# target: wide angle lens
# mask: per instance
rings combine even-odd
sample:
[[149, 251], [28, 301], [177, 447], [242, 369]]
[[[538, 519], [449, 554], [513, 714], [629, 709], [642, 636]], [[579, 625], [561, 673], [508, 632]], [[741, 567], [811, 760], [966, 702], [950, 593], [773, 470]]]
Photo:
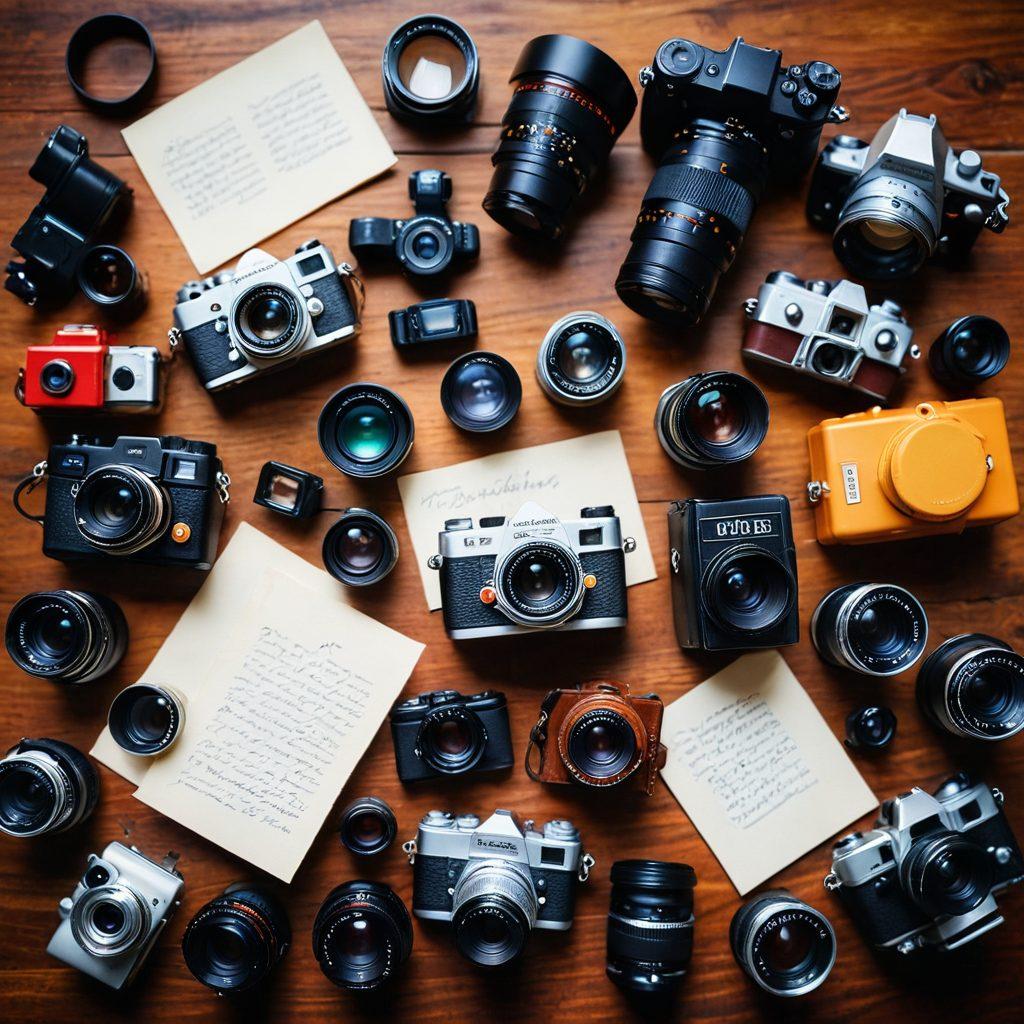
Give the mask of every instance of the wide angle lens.
[[494, 584], [499, 608], [517, 624], [539, 628], [559, 625], [577, 612], [585, 594], [582, 566], [576, 554], [564, 545], [556, 542], [529, 540], [507, 553], [495, 567]]
[[111, 705], [108, 716], [108, 728], [112, 738], [124, 751], [137, 756], [153, 756], [166, 752], [179, 738], [185, 725], [185, 699], [172, 688], [140, 683], [125, 688], [117, 695]]
[[397, 834], [397, 823], [394, 813], [384, 801], [374, 797], [363, 797], [352, 802], [342, 811], [339, 835], [342, 843], [352, 852], [361, 856], [370, 856], [381, 852], [389, 847]]
[[156, 540], [168, 526], [171, 504], [162, 486], [144, 473], [129, 465], [112, 465], [93, 471], [82, 482], [73, 500], [75, 523], [79, 533], [89, 544], [111, 554], [126, 556], [136, 553]]
[[901, 882], [916, 904], [931, 918], [953, 917], [971, 912], [988, 897], [995, 881], [993, 862], [984, 848], [957, 833], [947, 831], [920, 837], [912, 843], [900, 866]]
[[443, 378], [441, 386], [441, 404], [450, 421], [462, 429], [473, 432], [489, 432], [505, 426], [514, 418], [520, 406], [522, 391], [520, 378], [512, 364], [499, 355], [486, 352], [471, 352], [459, 357], [450, 365]]
[[365, 509], [354, 508], [346, 510], [326, 533], [322, 548], [322, 555], [325, 566], [332, 576], [349, 586], [366, 586], [378, 582], [389, 574], [397, 563], [399, 550], [397, 537], [388, 523], [380, 515]]
[[596, 708], [585, 712], [571, 724], [565, 746], [567, 760], [571, 766], [573, 778], [596, 782], [617, 778], [637, 761], [638, 745], [634, 728], [623, 716], [608, 708]]
[[243, 293], [234, 303], [232, 318], [236, 340], [247, 354], [260, 358], [275, 358], [292, 351], [304, 336], [306, 321], [299, 297], [281, 286], [264, 284], [256, 286]]
[[425, 762], [438, 773], [449, 775], [462, 774], [471, 770], [480, 762], [486, 748], [487, 734], [482, 722], [476, 713], [460, 705], [445, 704], [432, 710], [426, 714], [417, 733], [416, 748]]
[[380, 385], [368, 383], [358, 383], [344, 386], [325, 403], [318, 420], [318, 438], [323, 452], [336, 468], [347, 475], [358, 477], [376, 477], [392, 471], [403, 461], [412, 445], [414, 433], [413, 418], [406, 403], [394, 392]]

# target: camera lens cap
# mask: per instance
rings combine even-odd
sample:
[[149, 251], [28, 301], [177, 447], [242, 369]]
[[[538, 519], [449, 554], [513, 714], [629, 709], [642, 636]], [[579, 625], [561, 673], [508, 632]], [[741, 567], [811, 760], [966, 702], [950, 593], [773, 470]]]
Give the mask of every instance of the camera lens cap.
[[[131, 16], [115, 13], [107, 13], [91, 18], [80, 25], [71, 36], [67, 46], [65, 63], [67, 78], [74, 91], [85, 104], [103, 113], [114, 115], [123, 115], [139, 109], [148, 97], [154, 85], [157, 62], [156, 46], [149, 31], [142, 22]], [[126, 39], [142, 43], [148, 52], [149, 61], [142, 83], [128, 93], [114, 98], [103, 97], [88, 90], [83, 83], [84, 72], [90, 55], [97, 47], [111, 39]]]

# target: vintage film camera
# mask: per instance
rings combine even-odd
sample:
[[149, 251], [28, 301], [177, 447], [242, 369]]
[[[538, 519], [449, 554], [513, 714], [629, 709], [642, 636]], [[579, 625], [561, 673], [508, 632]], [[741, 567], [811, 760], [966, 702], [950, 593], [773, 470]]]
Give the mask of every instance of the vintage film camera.
[[176, 869], [178, 855], [169, 852], [160, 864], [134, 848], [112, 841], [100, 855], [90, 854], [87, 868], [71, 896], [63, 898], [59, 905], [61, 922], [46, 948], [49, 954], [115, 989], [123, 989], [132, 982], [168, 921], [179, 906], [185, 881]]
[[197, 374], [206, 389], [214, 393], [260, 374], [284, 368], [307, 356], [344, 342], [359, 332], [363, 287], [348, 264], [336, 265], [330, 249], [314, 238], [298, 247], [294, 255], [281, 262], [260, 249], [251, 249], [242, 256], [235, 271], [223, 271], [202, 281], [186, 283], [178, 292], [172, 336], [183, 341]]
[[874, 947], [907, 954], [928, 946], [952, 951], [1004, 922], [993, 896], [1024, 879], [1024, 859], [1001, 806], [1003, 794], [960, 773], [945, 781], [932, 796], [917, 787], [882, 804], [876, 828], [864, 833], [854, 832], [834, 846], [832, 870], [824, 881], [827, 889], [837, 893], [868, 940]]
[[126, 346], [111, 344], [107, 332], [91, 325], [68, 325], [56, 332], [51, 344], [29, 346], [26, 351], [25, 366], [20, 372], [15, 392], [20, 402], [37, 411], [54, 412], [104, 411], [114, 414], [158, 411], [162, 403], [165, 383], [164, 362], [158, 349], [152, 346]]
[[[550, 691], [543, 701], [539, 718], [531, 733], [526, 759], [526, 771], [534, 781], [569, 784], [573, 782], [595, 787], [613, 786], [630, 780], [648, 795], [652, 794], [658, 772], [665, 764], [668, 749], [659, 741], [664, 708], [660, 698], [653, 693], [633, 697], [626, 683], [599, 681], [577, 687]], [[535, 770], [530, 759], [535, 748], [539, 753], [539, 766]]]
[[906, 362], [920, 357], [920, 349], [912, 343], [913, 334], [900, 306], [888, 298], [876, 305], [869, 305], [863, 286], [850, 281], [802, 280], [785, 270], [769, 273], [756, 298], [749, 298], [744, 306], [748, 322], [742, 349], [743, 355], [753, 360], [788, 367], [819, 380], [856, 390], [885, 405], [906, 369]]
[[513, 517], [483, 517], [475, 529], [471, 519], [448, 520], [439, 536], [439, 553], [429, 560], [430, 567], [439, 571], [444, 621], [449, 636], [456, 640], [555, 629], [589, 629], [622, 627], [627, 621], [627, 603], [624, 554], [636, 549], [633, 538], [622, 539], [619, 520], [611, 506], [582, 508], [579, 519], [562, 521], [533, 502], [526, 502]]

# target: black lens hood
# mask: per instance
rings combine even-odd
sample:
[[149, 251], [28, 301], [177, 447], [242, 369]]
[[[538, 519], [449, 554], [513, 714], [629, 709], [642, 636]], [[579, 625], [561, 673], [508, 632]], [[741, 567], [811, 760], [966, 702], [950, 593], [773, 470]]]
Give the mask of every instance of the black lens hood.
[[[66, 49], [65, 67], [68, 80], [74, 91], [85, 104], [100, 112], [112, 115], [122, 115], [134, 112], [144, 104], [155, 84], [157, 61], [156, 46], [149, 31], [141, 21], [125, 14], [107, 13], [92, 18], [82, 23], [71, 36]], [[88, 91], [81, 82], [89, 54], [102, 43], [114, 38], [126, 38], [140, 42], [148, 49], [150, 63], [143, 82], [132, 93], [113, 99], [104, 98]]]

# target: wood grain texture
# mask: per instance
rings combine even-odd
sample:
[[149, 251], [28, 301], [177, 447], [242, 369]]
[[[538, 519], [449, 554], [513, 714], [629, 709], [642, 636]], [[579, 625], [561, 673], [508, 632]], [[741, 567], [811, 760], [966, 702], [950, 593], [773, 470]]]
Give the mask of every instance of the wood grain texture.
[[[635, 118], [562, 248], [537, 250], [505, 236], [480, 210], [498, 123], [508, 98], [507, 75], [522, 43], [539, 31], [571, 31], [605, 48], [633, 75], [666, 37], [681, 34], [721, 48], [737, 33], [756, 44], [782, 47], [790, 61], [822, 56], [842, 69], [851, 132], [867, 136], [898, 107], [939, 115], [953, 147], [977, 147], [1018, 203], [1024, 194], [1024, 3], [970, 5], [774, 2], [476, 2], [450, 0], [441, 7], [468, 27], [480, 48], [483, 85], [479, 120], [465, 132], [434, 138], [400, 127], [383, 111], [379, 57], [386, 35], [416, 5], [302, 0], [197, 3], [139, 0], [124, 6], [152, 28], [161, 55], [155, 107], [315, 17], [320, 18], [401, 159], [392, 173], [267, 240], [265, 248], [281, 256], [314, 234], [345, 259], [347, 224], [354, 215], [405, 213], [407, 173], [439, 165], [454, 177], [453, 214], [480, 224], [483, 258], [448, 290], [475, 299], [481, 324], [479, 348], [499, 351], [519, 368], [526, 392], [519, 417], [499, 438], [462, 436], [447, 422], [437, 399], [445, 359], [401, 360], [388, 341], [386, 312], [424, 296], [399, 276], [369, 275], [363, 335], [346, 349], [212, 402], [185, 365], [177, 365], [156, 431], [215, 441], [235, 484], [224, 537], [244, 518], [315, 563], [327, 521], [295, 528], [250, 503], [260, 465], [272, 457], [324, 474], [331, 505], [363, 503], [385, 514], [398, 531], [404, 555], [389, 581], [354, 599], [358, 607], [428, 645], [408, 689], [499, 687], [510, 696], [515, 744], [520, 753], [544, 692], [599, 673], [620, 677], [670, 702], [729, 659], [681, 654], [673, 639], [666, 567], [666, 502], [683, 496], [781, 492], [794, 502], [804, 639], [784, 656], [837, 734], [849, 709], [866, 699], [883, 699], [899, 714], [900, 732], [889, 754], [857, 762], [879, 799], [965, 766], [1006, 791], [1009, 820], [1024, 838], [1024, 741], [982, 748], [949, 742], [928, 728], [913, 704], [912, 675], [877, 684], [823, 666], [805, 631], [818, 597], [838, 582], [885, 577], [909, 586], [929, 609], [933, 639], [981, 628], [1024, 647], [1024, 519], [956, 537], [858, 549], [822, 549], [803, 498], [807, 428], [825, 416], [858, 407], [840, 395], [755, 372], [772, 401], [772, 427], [765, 446], [742, 471], [700, 479], [679, 473], [657, 445], [650, 421], [660, 390], [698, 369], [740, 368], [741, 303], [775, 267], [822, 278], [842, 276], [827, 238], [806, 225], [800, 191], [766, 200], [705, 324], [677, 333], [641, 321], [617, 302], [612, 285], [652, 165], [640, 148]], [[178, 947], [187, 917], [230, 882], [254, 876], [248, 866], [137, 802], [128, 783], [103, 769], [101, 805], [86, 826], [44, 843], [0, 842], [0, 1019], [26, 1023], [85, 1019], [166, 1021], [376, 1019], [423, 1022], [644, 1020], [604, 976], [604, 926], [612, 861], [637, 855], [687, 861], [698, 871], [696, 946], [691, 973], [671, 1014], [676, 1021], [1019, 1021], [1024, 909], [1020, 893], [1005, 894], [1006, 925], [937, 969], [890, 965], [873, 956], [820, 883], [830, 861], [828, 844], [810, 853], [773, 880], [827, 911], [837, 930], [840, 958], [828, 984], [796, 1005], [781, 1007], [760, 996], [731, 960], [726, 929], [740, 901], [716, 861], [663, 785], [650, 800], [537, 786], [517, 766], [507, 777], [404, 790], [396, 780], [390, 738], [382, 728], [339, 800], [375, 793], [395, 807], [403, 840], [430, 806], [489, 810], [507, 805], [541, 821], [558, 814], [576, 819], [598, 864], [569, 934], [535, 935], [513, 974], [487, 976], [457, 958], [446, 929], [415, 925], [415, 950], [399, 985], [369, 1004], [334, 989], [321, 975], [310, 952], [310, 927], [321, 898], [337, 883], [364, 874], [390, 882], [408, 902], [412, 875], [398, 845], [366, 867], [339, 846], [331, 817], [286, 894], [294, 930], [294, 948], [263, 995], [241, 1007], [216, 999], [192, 980]], [[621, 636], [565, 635], [455, 646], [425, 606], [393, 478], [364, 485], [341, 477], [325, 462], [315, 440], [315, 419], [326, 396], [355, 378], [377, 380], [400, 391], [414, 411], [418, 439], [403, 472], [610, 427], [621, 429], [661, 577], [630, 592], [630, 626]], [[100, 119], [78, 106], [63, 76], [63, 48], [73, 27], [96, 9], [78, 0], [28, 5], [7, 0], [0, 26], [0, 105], [5, 127], [0, 155], [0, 228], [9, 239], [39, 195], [26, 170], [49, 131], [63, 119], [87, 134], [94, 154], [135, 187], [137, 205], [123, 243], [150, 275], [151, 306], [123, 339], [162, 344], [175, 290], [194, 270], [120, 139], [121, 122]], [[42, 733], [89, 748], [114, 693], [142, 671], [199, 584], [196, 578], [104, 567], [71, 569], [41, 556], [39, 532], [3, 501], [2, 611], [30, 590], [69, 585], [105, 590], [122, 603], [132, 628], [130, 652], [112, 676], [74, 693], [33, 680], [3, 659], [0, 744]], [[114, 994], [45, 956], [59, 898], [68, 893], [88, 852], [123, 837], [153, 855], [177, 848], [187, 883], [185, 902], [133, 990]], [[966, 274], [931, 268], [897, 290], [924, 345], [955, 316], [978, 311], [1000, 318], [1016, 342], [1024, 329], [1024, 232], [1013, 222], [1004, 236], [981, 238]], [[536, 348], [551, 321], [577, 307], [611, 316], [628, 341], [630, 363], [623, 389], [611, 403], [579, 414], [548, 403], [532, 381]], [[1, 478], [5, 494], [46, 452], [49, 437], [63, 432], [19, 407], [10, 392], [26, 344], [46, 342], [60, 324], [95, 316], [84, 300], [41, 316], [0, 295]], [[1005, 401], [1018, 465], [1024, 467], [1024, 357], [1016, 350], [1008, 369], [984, 390]], [[947, 397], [919, 364], [907, 375], [906, 399]]]

